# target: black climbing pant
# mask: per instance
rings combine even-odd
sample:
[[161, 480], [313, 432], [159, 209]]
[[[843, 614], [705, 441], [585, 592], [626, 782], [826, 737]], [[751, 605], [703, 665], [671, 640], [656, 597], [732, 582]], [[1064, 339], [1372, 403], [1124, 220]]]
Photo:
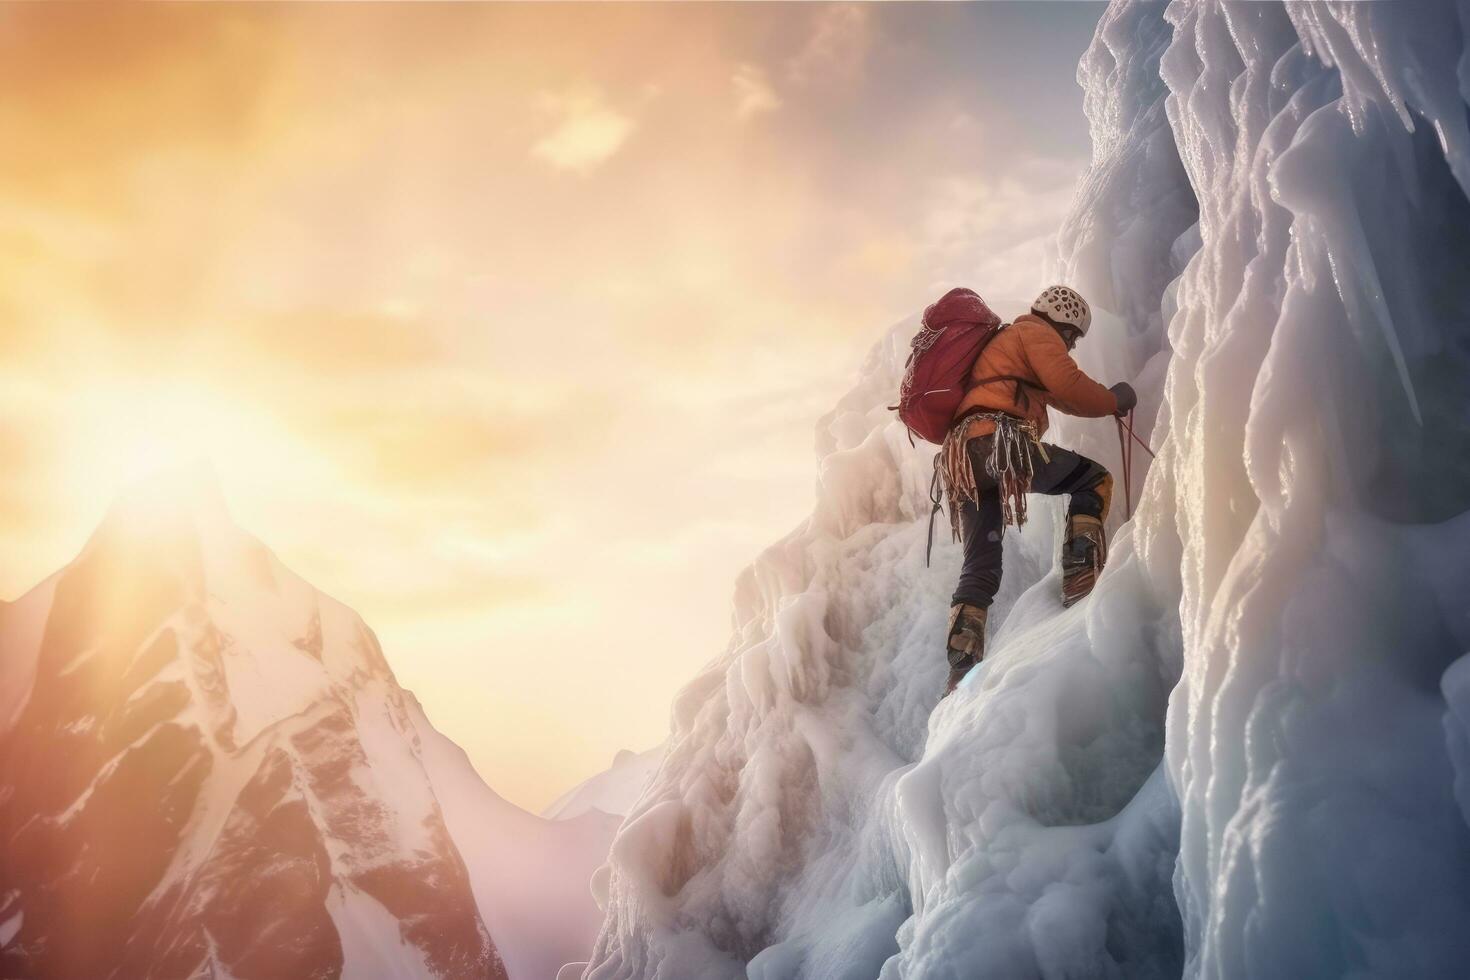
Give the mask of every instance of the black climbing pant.
[[[963, 562], [960, 577], [951, 601], [989, 608], [998, 590], [1002, 574], [1003, 528], [1000, 496], [995, 481], [985, 472], [985, 462], [991, 451], [993, 434], [971, 438], [966, 447], [976, 480], [979, 501], [963, 500], [959, 508], [960, 528], [963, 545]], [[1113, 479], [1105, 468], [1093, 460], [1049, 443], [1043, 443], [1048, 459], [1044, 459], [1034, 443], [1029, 443], [1033, 472], [1031, 492], [1049, 495], [1070, 494], [1068, 513], [1105, 518]]]

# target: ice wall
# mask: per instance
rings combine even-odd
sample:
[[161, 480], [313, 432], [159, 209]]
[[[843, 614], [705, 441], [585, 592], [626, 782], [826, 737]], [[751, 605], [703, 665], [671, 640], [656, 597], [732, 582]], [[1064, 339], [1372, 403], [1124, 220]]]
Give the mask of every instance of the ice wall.
[[1466, 668], [1470, 615], [1464, 584], [1470, 550], [1470, 282], [1470, 222], [1464, 3], [1171, 7], [1174, 39], [1162, 63], [1175, 139], [1201, 203], [1201, 248], [1180, 282], [1166, 399], [1172, 508], [1182, 541], [1184, 673], [1169, 706], [1168, 763], [1184, 805], [1177, 893], [1186, 926], [1190, 975], [1211, 977], [1462, 976], [1470, 951], [1463, 924], [1470, 909], [1470, 836], [1454, 790], [1465, 785]]
[[[910, 446], [887, 410], [915, 321], [898, 324], [874, 347], [857, 385], [818, 427], [819, 499], [811, 519], [761, 555], [738, 584], [732, 644], [677, 699], [666, 761], [623, 827], [600, 885], [608, 913], [588, 978], [799, 978], [1452, 976], [1463, 961], [1470, 874], [1470, 604], [1463, 599], [1470, 529], [1470, 300], [1466, 114], [1470, 63], [1462, 54], [1466, 7], [1446, 4], [1278, 5], [1113, 5], [1079, 67], [1095, 152], [1058, 241], [1059, 274], [1094, 300], [1098, 321], [1080, 351], [1085, 368], [1106, 382], [1128, 378], [1140, 389], [1139, 428], [1160, 456], [1134, 460], [1143, 498], [1127, 526], [1115, 512], [1111, 562], [1091, 599], [1065, 612], [1057, 601], [1058, 502], [1037, 506], [1024, 533], [1011, 533], [986, 663], [940, 708], [943, 622], [959, 556], [947, 542], [922, 564], [930, 452]], [[1116, 437], [1109, 422], [1061, 420], [1053, 437], [1119, 468]]]

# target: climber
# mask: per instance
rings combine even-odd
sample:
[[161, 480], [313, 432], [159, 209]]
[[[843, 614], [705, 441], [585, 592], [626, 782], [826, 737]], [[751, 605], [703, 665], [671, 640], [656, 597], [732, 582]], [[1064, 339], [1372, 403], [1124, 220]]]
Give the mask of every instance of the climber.
[[1090, 593], [1107, 557], [1103, 527], [1111, 497], [1113, 478], [1100, 463], [1040, 439], [1047, 429], [1047, 407], [1080, 417], [1123, 415], [1136, 405], [1136, 394], [1126, 382], [1105, 388], [1078, 368], [1070, 353], [1092, 320], [1087, 302], [1071, 288], [1055, 285], [1042, 292], [1028, 312], [998, 331], [982, 350], [970, 372], [968, 392], [960, 403], [940, 452], [940, 478], [949, 501], [951, 520], [963, 542], [963, 568], [952, 599], [946, 652], [950, 666], [946, 696], [983, 657], [987, 612], [999, 588], [1002, 568], [1002, 535], [1006, 524], [1020, 526], [1025, 520], [1027, 492], [1069, 496], [1066, 536], [1062, 551], [1062, 603], [1068, 607]]

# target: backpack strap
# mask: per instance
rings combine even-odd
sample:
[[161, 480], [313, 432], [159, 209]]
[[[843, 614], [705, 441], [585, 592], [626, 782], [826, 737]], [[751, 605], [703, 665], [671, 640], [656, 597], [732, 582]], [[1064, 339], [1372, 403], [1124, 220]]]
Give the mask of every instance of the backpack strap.
[[1048, 391], [1046, 387], [1033, 380], [1013, 375], [996, 375], [989, 377], [975, 380], [970, 386], [971, 389], [986, 384], [999, 381], [1013, 381], [1016, 385], [1014, 399], [1017, 404], [1024, 408], [1029, 407], [1029, 399], [1025, 393], [1024, 388], [1029, 387], [1044, 393]]
[[975, 380], [972, 384], [972, 387], [997, 381], [1014, 381], [1021, 385], [1035, 388], [1041, 391], [1047, 391], [1046, 387], [1033, 380], [1013, 375], [998, 375]]
[[930, 489], [930, 498], [933, 505], [930, 513], [926, 549], [925, 567], [929, 567], [931, 562], [935, 519], [942, 507], [943, 495], [940, 473], [940, 454], [936, 454], [934, 461], [934, 469]]

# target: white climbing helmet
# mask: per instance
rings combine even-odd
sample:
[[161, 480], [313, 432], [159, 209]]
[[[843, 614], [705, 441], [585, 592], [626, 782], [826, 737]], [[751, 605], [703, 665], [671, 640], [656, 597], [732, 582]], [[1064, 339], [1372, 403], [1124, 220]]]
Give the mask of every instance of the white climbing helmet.
[[1069, 325], [1075, 327], [1080, 333], [1085, 335], [1090, 325], [1091, 317], [1090, 309], [1086, 301], [1074, 289], [1057, 284], [1043, 291], [1032, 304], [1032, 311], [1039, 314], [1044, 314], [1058, 325]]

